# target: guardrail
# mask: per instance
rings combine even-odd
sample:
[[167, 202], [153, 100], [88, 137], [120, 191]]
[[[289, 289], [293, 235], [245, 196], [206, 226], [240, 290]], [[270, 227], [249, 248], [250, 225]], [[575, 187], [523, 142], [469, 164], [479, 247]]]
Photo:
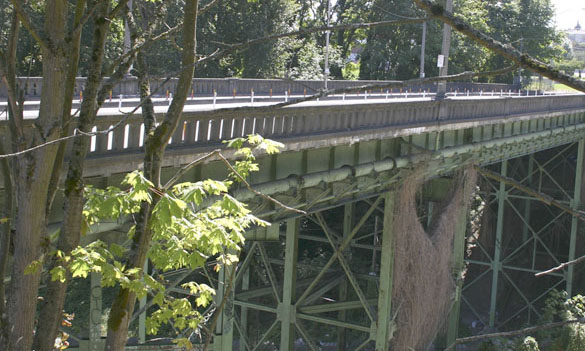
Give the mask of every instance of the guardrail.
[[[395, 128], [436, 123], [439, 117], [440, 104], [445, 104], [446, 113], [440, 122], [451, 122], [503, 117], [516, 115], [585, 109], [585, 95], [569, 95], [565, 96], [547, 96], [487, 99], [428, 101], [363, 104], [342, 104], [334, 106], [291, 107], [271, 110], [258, 110], [191, 112], [184, 112], [183, 122], [177, 129], [170, 142], [169, 149], [207, 147], [220, 144], [224, 140], [255, 133], [277, 140], [324, 135], [346, 134], [368, 129]], [[124, 124], [107, 134], [100, 134], [92, 138], [90, 155], [99, 156], [123, 152], [131, 152], [140, 149], [143, 143], [143, 124], [140, 115], [129, 116]], [[99, 117], [93, 130], [105, 130], [119, 122], [121, 115]]]
[[[324, 81], [316, 80], [255, 79], [235, 78], [193, 78], [192, 93], [199, 96], [203, 95], [209, 96], [214, 93], [225, 96], [248, 94], [252, 91], [268, 95], [271, 91], [275, 94], [284, 94], [285, 90], [289, 94], [311, 94], [322, 89]], [[459, 82], [448, 82], [448, 91], [488, 91], [512, 90], [516, 91], [518, 87], [513, 85], [488, 83], [484, 84]], [[26, 97], [40, 97], [42, 90], [42, 77], [19, 77], [18, 82]], [[126, 77], [112, 91], [112, 95], [117, 96], [121, 94], [126, 96], [139, 94], [137, 77]], [[164, 79], [152, 79], [151, 84], [151, 89], [158, 96], [163, 96], [168, 93], [174, 93], [178, 79], [171, 79], [164, 85]], [[363, 80], [359, 81], [339, 80], [330, 80], [328, 84], [329, 89], [334, 89], [369, 84], [376, 84], [392, 81], [385, 81]], [[74, 96], [79, 97], [85, 86], [86, 78], [78, 77], [75, 84]], [[421, 90], [436, 91], [436, 84], [427, 84], [409, 88], [413, 93]], [[0, 85], [0, 97], [5, 99], [7, 95], [5, 87]]]

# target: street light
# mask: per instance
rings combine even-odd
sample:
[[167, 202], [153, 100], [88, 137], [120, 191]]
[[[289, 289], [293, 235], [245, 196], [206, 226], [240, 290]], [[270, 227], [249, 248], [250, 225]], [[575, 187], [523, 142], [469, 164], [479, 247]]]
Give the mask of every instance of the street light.
[[426, 21], [422, 23], [422, 43], [421, 48], [420, 69], [420, 78], [425, 78], [425, 70], [424, 72], [425, 66], [425, 55], [426, 37], [427, 27], [427, 23]]
[[[329, 67], [329, 53], [330, 35], [330, 31], [329, 28], [326, 32], [326, 50], [325, 54], [324, 71], [324, 89], [328, 91], [328, 76], [330, 72]], [[327, 0], [327, 27], [330, 27], [330, 19], [331, 21], [330, 9], [331, 3], [330, 5], [330, 0]]]
[[[451, 26], [447, 24], [444, 24], [441, 55], [440, 55], [438, 60], [439, 72], [439, 76], [446, 76], [448, 73], [448, 65], [449, 55], [451, 36]], [[439, 81], [437, 88], [436, 100], [441, 100], [445, 98], [447, 89], [447, 81]], [[453, 9], [453, 0], [446, 0], [446, 4], [445, 9], [447, 13], [452, 13]]]

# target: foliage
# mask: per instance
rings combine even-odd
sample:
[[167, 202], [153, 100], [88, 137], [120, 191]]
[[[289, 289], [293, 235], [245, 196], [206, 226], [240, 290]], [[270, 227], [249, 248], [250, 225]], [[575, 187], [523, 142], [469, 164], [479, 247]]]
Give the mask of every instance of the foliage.
[[[549, 0], [540, 0], [534, 1], [522, 0], [504, 1], [454, 0], [454, 13], [468, 22], [474, 27], [502, 42], [509, 43], [524, 52], [544, 62], [548, 62], [564, 52], [561, 36], [552, 25], [553, 8]], [[419, 72], [422, 31], [422, 26], [418, 24], [410, 24], [393, 27], [372, 29], [368, 33], [368, 38], [362, 57], [360, 75], [361, 79], [406, 79], [418, 76]], [[477, 71], [484, 71], [502, 68], [508, 65], [505, 59], [490, 52], [454, 30], [452, 36], [449, 64], [450, 72], [455, 73], [468, 70]], [[410, 1], [402, 0], [381, 1], [373, 1], [373, 6], [369, 19], [373, 21], [396, 19], [404, 17], [416, 17], [424, 15]], [[425, 57], [425, 71], [428, 75], [436, 75], [436, 57], [441, 52], [442, 24], [435, 21], [428, 21]], [[507, 76], [496, 77], [494, 81], [511, 81], [511, 73]]]
[[[552, 290], [546, 300], [542, 318], [540, 322], [545, 323], [570, 320], [585, 317], [585, 297], [581, 295], [577, 295], [569, 299], [566, 291]], [[548, 341], [553, 349], [561, 349], [569, 351], [580, 351], [585, 350], [585, 327], [581, 322], [567, 325], [560, 329], [541, 332], [538, 336], [539, 340]]]
[[[165, 192], [160, 189], [155, 189], [153, 183], [146, 179], [140, 171], [134, 171], [125, 177], [120, 188], [111, 186], [105, 189], [98, 189], [90, 186], [86, 187], [86, 201], [83, 212], [87, 228], [101, 221], [129, 218], [139, 210], [142, 202], [154, 203], [153, 214], [148, 224], [153, 233], [152, 243], [148, 255], [154, 274], [135, 268], [127, 268], [125, 263], [128, 252], [126, 248], [114, 243], [108, 244], [99, 240], [73, 250], [69, 256], [59, 251], [52, 252], [62, 263], [50, 271], [52, 279], [64, 281], [68, 271], [74, 277], [86, 278], [90, 272], [101, 273], [102, 285], [106, 287], [119, 286], [130, 290], [140, 298], [152, 295], [157, 309], [147, 318], [147, 332], [155, 335], [162, 324], [171, 323], [173, 327], [181, 330], [187, 327], [197, 330], [204, 317], [200, 311], [212, 302], [215, 291], [208, 285], [192, 281], [182, 284], [182, 288], [187, 290], [193, 298], [177, 298], [167, 295], [161, 273], [184, 268], [195, 269], [201, 267], [210, 259], [216, 259], [216, 270], [222, 265], [233, 265], [238, 259], [237, 253], [244, 242], [244, 232], [251, 226], [265, 226], [269, 224], [252, 215], [247, 207], [229, 194], [230, 189], [237, 183], [239, 176], [232, 172], [229, 178], [221, 181], [211, 179], [195, 182], [183, 182], [175, 185]], [[234, 169], [243, 177], [258, 169], [253, 152], [261, 151], [271, 154], [278, 151], [279, 144], [254, 134], [244, 138], [238, 138], [228, 142], [228, 147], [236, 149], [236, 155], [242, 157], [234, 163]], [[128, 233], [128, 239], [132, 239], [135, 230], [133, 225]], [[158, 201], [153, 202], [153, 196], [159, 197]]]

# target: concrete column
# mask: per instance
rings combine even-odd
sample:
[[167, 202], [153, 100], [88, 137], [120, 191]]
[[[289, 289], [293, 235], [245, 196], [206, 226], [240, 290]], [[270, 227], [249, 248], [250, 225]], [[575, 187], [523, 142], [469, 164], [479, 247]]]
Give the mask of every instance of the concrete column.
[[93, 272], [90, 276], [91, 283], [90, 298], [89, 330], [89, 351], [100, 351], [104, 349], [104, 344], [101, 339], [101, 330], [102, 308], [102, 298], [101, 275], [102, 274]]
[[[139, 317], [139, 326], [138, 331], [139, 337], [139, 341], [141, 344], [146, 342], [146, 310], [140, 314]], [[146, 306], [147, 301], [146, 297], [144, 297], [140, 299], [139, 304], [139, 308], [141, 309], [145, 307], [143, 306]], [[148, 270], [148, 260], [146, 260], [143, 268], [145, 273], [145, 275]]]
[[296, 270], [298, 251], [298, 240], [300, 221], [298, 218], [287, 220], [286, 233], [285, 260], [282, 303], [278, 307], [278, 317], [281, 322], [281, 328], [280, 351], [294, 351], [294, 335], [296, 315], [295, 317], [296, 307], [294, 304], [296, 284]]
[[391, 304], [393, 280], [394, 252], [395, 235], [394, 228], [394, 216], [395, 192], [389, 192], [384, 195], [384, 214], [382, 240], [382, 251], [380, 273], [380, 281], [378, 298], [375, 347], [375, 351], [387, 351], [389, 348], [389, 342], [392, 334], [391, 329], [393, 327], [391, 319]]
[[[233, 344], [233, 295], [234, 289], [231, 289], [230, 295], [225, 303], [223, 308], [220, 312], [215, 329], [215, 332], [213, 340], [213, 351], [231, 351]], [[216, 306], [219, 306], [228, 292], [227, 290], [230, 283], [230, 278], [232, 274], [232, 270], [236, 267], [224, 265], [220, 270], [218, 280], [215, 299]]]

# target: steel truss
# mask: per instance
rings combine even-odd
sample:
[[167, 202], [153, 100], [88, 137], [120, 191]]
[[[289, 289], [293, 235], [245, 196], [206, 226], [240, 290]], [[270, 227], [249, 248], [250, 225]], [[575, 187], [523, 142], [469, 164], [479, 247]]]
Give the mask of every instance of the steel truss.
[[233, 322], [236, 342], [240, 350], [293, 350], [295, 343], [303, 343], [307, 349], [316, 350], [329, 346], [339, 350], [359, 350], [366, 349], [387, 350], [392, 331], [391, 299], [392, 283], [393, 249], [392, 231], [393, 193], [388, 192], [380, 196], [298, 218], [289, 219], [282, 223], [275, 223], [272, 227], [278, 228], [281, 240], [274, 242], [255, 242], [249, 246], [237, 275]]
[[585, 148], [585, 141], [581, 140], [560, 147], [509, 160], [490, 166], [491, 170], [511, 179], [541, 194], [538, 199], [504, 183], [483, 178], [481, 195], [486, 206], [479, 240], [475, 233], [469, 233], [468, 242], [475, 246], [470, 257], [466, 259], [468, 270], [462, 297], [462, 323], [470, 324], [473, 333], [485, 328], [511, 329], [535, 322], [541, 315], [541, 308], [551, 289], [566, 289], [570, 294], [575, 290], [574, 265], [561, 272], [556, 272], [537, 279], [533, 274], [575, 258], [577, 253], [578, 219], [567, 212], [542, 201], [548, 198], [570, 206], [574, 210], [579, 210], [581, 201], [581, 187], [583, 180], [583, 160]]

